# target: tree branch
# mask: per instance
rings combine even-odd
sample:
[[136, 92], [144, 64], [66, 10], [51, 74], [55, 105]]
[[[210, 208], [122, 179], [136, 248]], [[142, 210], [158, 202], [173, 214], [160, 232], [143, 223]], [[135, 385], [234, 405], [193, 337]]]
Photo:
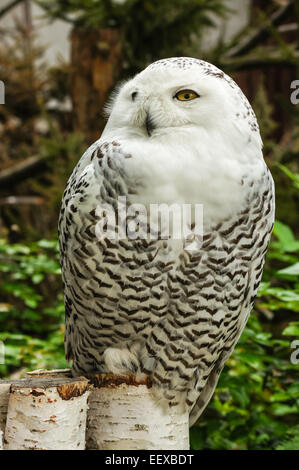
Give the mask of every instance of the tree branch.
[[292, 56], [283, 56], [278, 52], [269, 53], [269, 54], [266, 53], [262, 56], [253, 55], [251, 56], [249, 55], [244, 57], [228, 58], [223, 58], [218, 66], [232, 70], [237, 71], [269, 66], [274, 65], [291, 65], [298, 66], [299, 62], [299, 52], [294, 51]]
[[287, 33], [295, 31], [297, 31], [299, 27], [297, 23], [288, 23], [290, 24], [285, 24], [278, 27], [278, 32], [281, 33]]
[[0, 206], [7, 205], [18, 205], [16, 206], [25, 205], [37, 205], [39, 206], [45, 203], [45, 201], [43, 198], [36, 196], [9, 196], [4, 198], [0, 198]]
[[[266, 25], [255, 31], [245, 38], [241, 44], [235, 46], [226, 54], [226, 58], [231, 58], [239, 56], [244, 54], [250, 51], [269, 35], [269, 27], [270, 26]], [[294, 4], [294, 0], [290, 0], [287, 5], [283, 6], [270, 16], [269, 21], [273, 27], [278, 25], [287, 15], [291, 9]]]
[[0, 172], [0, 187], [7, 186], [32, 176], [33, 172], [37, 171], [46, 166], [46, 162], [45, 159], [36, 156], [32, 156], [23, 161], [12, 166]]
[[11, 2], [0, 10], [0, 19], [13, 8], [22, 2], [24, 1], [22, 0], [12, 0]]

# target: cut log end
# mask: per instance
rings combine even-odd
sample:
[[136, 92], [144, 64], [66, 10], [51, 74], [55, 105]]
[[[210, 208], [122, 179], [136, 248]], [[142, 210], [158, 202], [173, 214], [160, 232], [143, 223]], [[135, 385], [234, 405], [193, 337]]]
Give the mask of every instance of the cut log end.
[[117, 387], [122, 384], [126, 384], [130, 386], [137, 386], [144, 385], [148, 388], [151, 388], [152, 386], [150, 379], [146, 377], [140, 380], [136, 378], [136, 374], [132, 374], [124, 376], [114, 375], [116, 374], [100, 373], [93, 374], [87, 374], [86, 376], [90, 381], [96, 388], [100, 388], [104, 387], [109, 388], [113, 388]]
[[87, 413], [87, 399], [89, 392], [88, 388], [89, 384], [88, 380], [83, 377], [72, 378], [61, 374], [50, 374], [44, 373], [15, 381], [11, 384], [8, 405], [4, 444], [4, 448], [8, 450], [36, 449], [45, 450], [81, 450], [85, 448], [85, 437]]

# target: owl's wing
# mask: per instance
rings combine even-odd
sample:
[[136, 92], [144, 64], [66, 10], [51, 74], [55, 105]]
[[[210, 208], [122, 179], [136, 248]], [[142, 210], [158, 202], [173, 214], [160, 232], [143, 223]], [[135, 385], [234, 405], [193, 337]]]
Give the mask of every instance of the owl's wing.
[[198, 254], [184, 253], [181, 264], [169, 276], [168, 288], [172, 296], [165, 317], [154, 325], [146, 342], [146, 351], [144, 355], [144, 369], [151, 373], [153, 384], [164, 388], [164, 395], [173, 406], [179, 401], [179, 393], [186, 392], [186, 403], [191, 412], [190, 423], [194, 423], [207, 405], [217, 384], [220, 373], [230, 355], [244, 328], [251, 310], [263, 272], [264, 260], [273, 227], [274, 215], [274, 193], [273, 180], [266, 166], [260, 180], [255, 180], [250, 176], [242, 182], [248, 186], [248, 196], [241, 211], [211, 229], [210, 233], [206, 233], [203, 244]]
[[[252, 232], [251, 243], [247, 243], [246, 248], [250, 253], [242, 257], [251, 258], [246, 279], [246, 284], [240, 297], [239, 307], [240, 309], [238, 326], [235, 337], [227, 340], [224, 348], [220, 349], [220, 353], [209, 375], [205, 384], [190, 413], [189, 424], [191, 426], [196, 423], [202, 413], [208, 404], [216, 388], [220, 374], [228, 358], [229, 358], [245, 327], [255, 299], [262, 276], [265, 256], [272, 232], [274, 219], [274, 188], [272, 178], [268, 170], [267, 175], [264, 181], [265, 185], [265, 189], [262, 198], [258, 198], [259, 204], [253, 204], [253, 211], [248, 212], [251, 216], [249, 219], [251, 228], [257, 222], [255, 229]], [[229, 285], [226, 289], [229, 290]]]
[[76, 315], [76, 289], [74, 284], [78, 279], [73, 269], [78, 269], [76, 264], [72, 264], [77, 248], [75, 239], [82, 230], [83, 219], [81, 222], [79, 214], [83, 211], [87, 213], [88, 209], [84, 203], [84, 198], [83, 189], [87, 184], [94, 183], [94, 169], [92, 163], [92, 156], [95, 149], [91, 146], [83, 155], [74, 169], [69, 179], [63, 195], [58, 225], [58, 233], [60, 252], [60, 262], [61, 266], [65, 308], [65, 352], [67, 361], [74, 359], [74, 352], [73, 347], [77, 338], [74, 328], [74, 315]]
[[218, 360], [215, 364], [212, 370], [209, 375], [206, 383], [198, 398], [193, 407], [190, 413], [189, 420], [189, 426], [191, 427], [195, 424], [206, 407], [210, 401], [217, 385], [220, 374], [225, 364], [225, 361]]
[[[89, 148], [82, 157], [71, 175], [63, 195], [59, 221], [60, 260], [61, 264], [65, 303], [66, 328], [65, 333], [65, 349], [67, 360], [76, 359], [76, 350], [91, 350], [95, 346], [90, 343], [90, 339], [97, 328], [101, 328], [101, 335], [105, 337], [105, 314], [109, 316], [110, 307], [103, 305], [109, 302], [108, 298], [112, 288], [116, 286], [116, 282], [113, 278], [114, 262], [113, 254], [109, 247], [113, 243], [107, 238], [101, 238], [101, 234], [97, 232], [103, 211], [107, 205], [114, 209], [117, 196], [126, 193], [125, 183], [122, 177], [122, 161], [127, 156], [117, 142], [102, 143], [98, 141]], [[104, 343], [97, 346], [100, 355]], [[108, 266], [108, 271], [103, 268]], [[110, 279], [107, 272], [111, 274]]]

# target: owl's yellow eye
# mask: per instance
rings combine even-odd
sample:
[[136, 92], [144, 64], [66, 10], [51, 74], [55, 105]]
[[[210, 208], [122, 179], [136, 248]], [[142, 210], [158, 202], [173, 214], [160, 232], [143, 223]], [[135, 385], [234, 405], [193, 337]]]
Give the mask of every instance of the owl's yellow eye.
[[190, 101], [200, 96], [195, 92], [191, 90], [182, 90], [178, 92], [177, 92], [175, 96], [175, 98], [179, 100], [180, 101]]

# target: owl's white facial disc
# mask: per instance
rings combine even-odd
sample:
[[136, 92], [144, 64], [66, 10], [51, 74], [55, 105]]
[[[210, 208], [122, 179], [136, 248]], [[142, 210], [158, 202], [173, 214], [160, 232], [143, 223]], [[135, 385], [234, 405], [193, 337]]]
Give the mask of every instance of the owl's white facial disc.
[[[122, 87], [115, 99], [111, 108], [111, 113], [107, 126], [107, 130], [125, 128], [128, 133], [141, 137], [152, 138], [168, 135], [172, 130], [176, 133], [186, 130], [203, 131], [214, 133], [220, 130], [222, 134], [225, 128], [239, 137], [240, 132], [246, 139], [251, 138], [255, 140], [261, 145], [258, 128], [255, 116], [250, 105], [240, 89], [233, 80], [213, 65], [200, 60], [189, 58], [172, 58], [158, 61], [152, 64]], [[179, 92], [184, 90], [191, 91], [197, 96], [193, 99], [180, 101], [177, 96]]]

